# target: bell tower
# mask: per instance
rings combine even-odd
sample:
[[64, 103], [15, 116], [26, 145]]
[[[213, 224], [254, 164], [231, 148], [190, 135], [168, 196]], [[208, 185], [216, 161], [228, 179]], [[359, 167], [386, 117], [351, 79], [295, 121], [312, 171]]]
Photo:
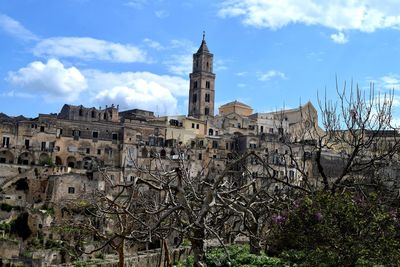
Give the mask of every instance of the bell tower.
[[193, 62], [192, 73], [190, 73], [190, 85], [189, 96], [188, 115], [197, 118], [205, 120], [209, 117], [214, 117], [215, 85], [215, 75], [213, 72], [213, 55], [208, 49], [205, 39], [205, 34], [203, 31], [203, 37], [202, 42], [197, 52], [193, 56]]

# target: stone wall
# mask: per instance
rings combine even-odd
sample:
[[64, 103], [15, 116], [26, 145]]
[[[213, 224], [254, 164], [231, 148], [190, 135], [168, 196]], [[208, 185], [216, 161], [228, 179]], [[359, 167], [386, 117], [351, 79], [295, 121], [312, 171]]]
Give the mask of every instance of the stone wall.
[[[160, 254], [164, 252], [159, 249], [151, 250], [145, 252], [139, 252], [137, 255], [125, 257], [125, 267], [155, 267], [159, 266], [161, 267], [168, 266], [164, 262], [164, 253], [162, 256], [160, 265], [158, 265], [160, 261]], [[191, 247], [182, 247], [184, 248], [171, 249], [170, 254], [170, 258], [173, 264], [174, 264], [180, 261], [184, 261], [191, 253]], [[111, 258], [113, 259], [100, 260], [96, 260], [84, 262], [84, 264], [91, 265], [99, 267], [118, 267], [118, 258]], [[58, 266], [75, 266], [77, 262], [69, 264], [57, 265]]]

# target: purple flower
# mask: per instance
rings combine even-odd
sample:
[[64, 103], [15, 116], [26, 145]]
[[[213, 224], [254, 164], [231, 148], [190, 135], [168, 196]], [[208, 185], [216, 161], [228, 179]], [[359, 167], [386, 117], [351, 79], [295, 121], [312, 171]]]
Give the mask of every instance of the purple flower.
[[272, 217], [272, 221], [276, 224], [280, 225], [283, 224], [286, 220], [287, 219], [283, 216], [279, 215], [273, 215]]

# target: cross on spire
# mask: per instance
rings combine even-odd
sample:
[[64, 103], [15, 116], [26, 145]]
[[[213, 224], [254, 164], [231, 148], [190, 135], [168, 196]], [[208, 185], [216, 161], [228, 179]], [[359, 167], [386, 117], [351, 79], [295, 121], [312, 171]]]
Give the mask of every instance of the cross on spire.
[[205, 41], [205, 31], [203, 31], [203, 41]]

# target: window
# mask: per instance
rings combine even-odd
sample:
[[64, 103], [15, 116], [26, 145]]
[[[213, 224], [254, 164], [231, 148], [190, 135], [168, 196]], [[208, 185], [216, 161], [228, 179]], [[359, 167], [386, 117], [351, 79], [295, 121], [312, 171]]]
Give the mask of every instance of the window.
[[212, 147], [213, 149], [217, 149], [218, 147], [218, 141], [213, 141], [212, 143]]
[[156, 142], [156, 138], [153, 136], [149, 136], [149, 145], [151, 146], [155, 146]]
[[202, 160], [202, 154], [200, 152], [198, 155], [198, 160]]
[[256, 144], [252, 143], [250, 143], [249, 146], [250, 149], [253, 149], [251, 148], [255, 149], [256, 148]]
[[73, 130], [72, 132], [72, 136], [75, 137], [80, 137], [81, 133], [81, 131], [77, 130]]
[[192, 102], [195, 103], [197, 102], [197, 94], [193, 94]]
[[112, 136], [112, 140], [118, 140], [118, 133], [113, 133]]
[[209, 109], [207, 106], [204, 110], [205, 115], [209, 115]]
[[97, 155], [101, 155], [101, 149], [97, 149]]
[[10, 144], [10, 137], [5, 137], [4, 135], [3, 140], [2, 146], [4, 147], [7, 147], [8, 148]]
[[193, 88], [197, 88], [198, 86], [198, 82], [196, 81], [194, 81]]
[[211, 94], [207, 93], [205, 95], [205, 102], [210, 102], [210, 95]]
[[210, 128], [209, 131], [209, 135], [212, 136], [213, 134], [213, 129]]
[[29, 149], [30, 144], [30, 140], [28, 139], [26, 139], [25, 142], [25, 148], [28, 149]]
[[209, 89], [210, 89], [210, 81], [206, 81], [206, 88]]
[[90, 154], [90, 148], [86, 148], [86, 154]]
[[192, 124], [192, 128], [195, 128], [195, 124], [193, 122]]
[[199, 142], [199, 147], [203, 147], [204, 146], [204, 142], [205, 141], [201, 140]]
[[79, 109], [79, 116], [83, 116], [83, 110], [81, 109]]
[[273, 128], [269, 128], [269, 133], [274, 133], [274, 129]]
[[218, 136], [218, 131], [215, 131], [215, 135]]
[[46, 149], [46, 142], [41, 142], [41, 151], [45, 151]]
[[96, 118], [96, 114], [94, 110], [92, 110], [91, 115], [92, 118]]
[[45, 127], [44, 126], [40, 126], [40, 132], [44, 132]]
[[74, 194], [75, 192], [75, 188], [73, 187], [68, 187], [68, 193], [70, 194]]
[[199, 124], [196, 124], [196, 129], [199, 129]]
[[262, 125], [260, 128], [260, 132], [263, 133], [264, 129], [264, 127]]
[[95, 131], [93, 132], [92, 133], [92, 137], [95, 139], [97, 139], [99, 135], [99, 132]]

